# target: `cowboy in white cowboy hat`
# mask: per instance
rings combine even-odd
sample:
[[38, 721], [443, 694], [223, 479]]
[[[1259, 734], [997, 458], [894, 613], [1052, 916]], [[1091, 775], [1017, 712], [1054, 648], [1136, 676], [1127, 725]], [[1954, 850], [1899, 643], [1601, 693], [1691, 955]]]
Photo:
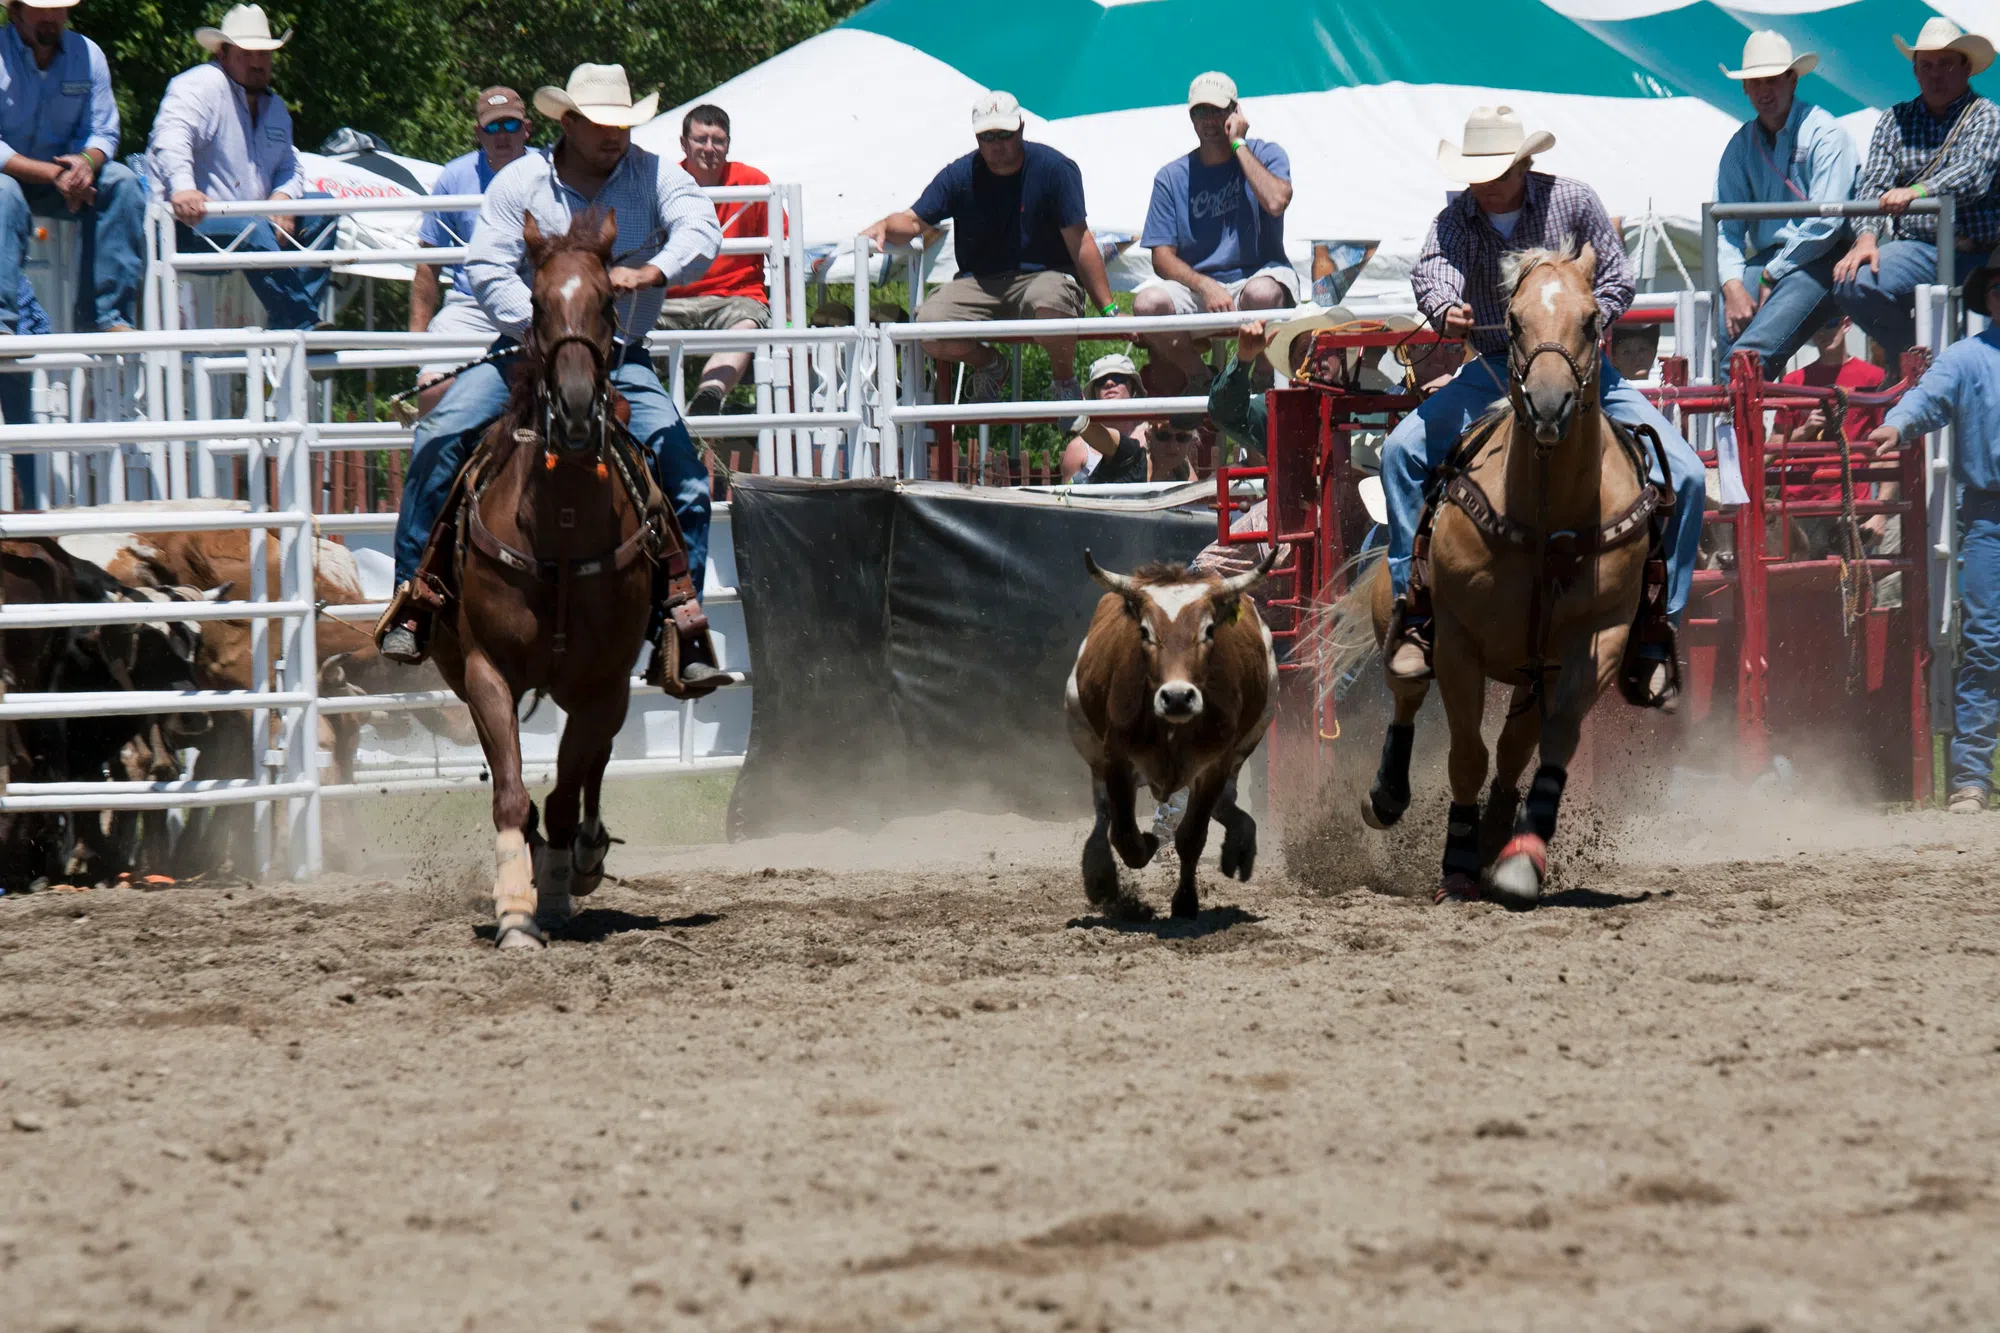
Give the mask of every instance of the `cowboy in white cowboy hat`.
[[[197, 28], [195, 38], [214, 58], [175, 77], [167, 86], [154, 123], [147, 159], [148, 174], [167, 199], [179, 227], [181, 249], [228, 249], [241, 252], [274, 252], [287, 245], [309, 247], [338, 220], [329, 216], [306, 217], [210, 218], [206, 207], [212, 201], [319, 198], [307, 191], [294, 144], [292, 119], [283, 99], [271, 90], [273, 54], [291, 39], [290, 30], [274, 38], [263, 10], [255, 4], [231, 7], [218, 27]], [[311, 329], [321, 318], [321, 300], [332, 270], [316, 267], [295, 269], [246, 268], [243, 275], [262, 302], [272, 328]]]
[[1947, 18], [1935, 17], [1925, 22], [1914, 45], [1895, 36], [1895, 47], [1911, 60], [1921, 95], [1894, 106], [1878, 119], [1855, 198], [1877, 200], [1888, 215], [1856, 220], [1854, 244], [1834, 267], [1835, 297], [1841, 308], [1895, 357], [1914, 344], [1914, 289], [1937, 280], [1936, 216], [1908, 212], [1915, 201], [1950, 194], [1956, 201], [1956, 235], [1959, 248], [1982, 253], [2000, 242], [2000, 191], [1995, 190], [1996, 164], [2000, 164], [2000, 106], [1970, 90], [1969, 79], [1992, 64], [1995, 46], [1985, 37], [1967, 34]]
[[144, 189], [138, 177], [115, 159], [121, 128], [105, 55], [92, 40], [68, 28], [68, 11], [77, 0], [8, 0], [9, 24], [0, 38], [0, 152], [5, 154], [0, 181], [0, 335], [21, 332], [23, 267], [33, 216], [75, 219], [85, 237], [81, 252], [93, 261], [80, 277], [75, 328], [123, 331], [132, 327], [143, 258]]
[[[1721, 68], [1726, 77], [1741, 82], [1755, 114], [1730, 140], [1719, 163], [1715, 197], [1721, 203], [1788, 203], [1851, 199], [1859, 163], [1850, 138], [1828, 111], [1797, 96], [1798, 80], [1817, 66], [1817, 53], [1794, 54], [1786, 37], [1775, 31], [1757, 31], [1746, 40], [1739, 69]], [[1725, 342], [1760, 355], [1767, 378], [1777, 379], [1793, 355], [1835, 309], [1831, 294], [1834, 265], [1845, 246], [1848, 231], [1842, 219], [1828, 217], [1722, 221], [1718, 236]]]
[[[592, 209], [612, 215], [617, 226], [610, 275], [620, 346], [609, 378], [630, 406], [629, 429], [643, 447], [683, 530], [695, 588], [702, 586], [710, 518], [709, 477], [681, 415], [656, 374], [644, 340], [659, 316], [665, 288], [697, 278], [719, 254], [722, 239], [714, 207], [681, 167], [631, 143], [630, 129], [653, 117], [658, 93], [634, 100], [623, 66], [582, 64], [573, 71], [565, 87], [537, 89], [533, 104], [541, 114], [560, 121], [562, 134], [547, 158], [526, 155], [500, 171], [489, 184], [464, 266], [473, 293], [501, 335], [494, 350], [507, 352], [526, 335], [533, 310], [523, 223], [531, 215], [544, 236], [564, 235], [573, 217]], [[395, 538], [397, 601], [382, 623], [381, 650], [395, 661], [423, 660], [428, 617], [408, 592], [425, 545], [470, 446], [505, 409], [513, 357], [460, 372], [436, 408], [417, 425]], [[663, 607], [656, 607], [653, 637], [670, 631]], [[657, 643], [651, 671], [662, 661]]]
[[[1500, 258], [1508, 252], [1589, 242], [1596, 254], [1595, 290], [1602, 326], [1609, 327], [1628, 309], [1636, 289], [1622, 240], [1595, 191], [1582, 182], [1533, 170], [1534, 157], [1556, 146], [1549, 132], [1528, 133], [1518, 113], [1505, 106], [1476, 108], [1466, 122], [1461, 143], [1441, 142], [1436, 160], [1443, 176], [1468, 186], [1435, 217], [1411, 279], [1418, 309], [1442, 335], [1467, 341], [1475, 353], [1450, 381], [1399, 422], [1384, 445], [1381, 471], [1388, 511], [1389, 569], [1401, 611], [1389, 645], [1388, 668], [1396, 676], [1412, 680], [1429, 674], [1430, 629], [1427, 608], [1406, 604], [1411, 548], [1430, 477], [1471, 422], [1504, 394], [1508, 380], [1506, 313], [1509, 294], [1501, 289]], [[1698, 550], [1705, 468], [1681, 433], [1602, 357], [1597, 378], [1603, 412], [1626, 425], [1650, 425], [1665, 444], [1679, 501], [1668, 531], [1669, 612], [1678, 618], [1687, 598]], [[1664, 689], [1665, 669], [1655, 673], [1656, 689]]]

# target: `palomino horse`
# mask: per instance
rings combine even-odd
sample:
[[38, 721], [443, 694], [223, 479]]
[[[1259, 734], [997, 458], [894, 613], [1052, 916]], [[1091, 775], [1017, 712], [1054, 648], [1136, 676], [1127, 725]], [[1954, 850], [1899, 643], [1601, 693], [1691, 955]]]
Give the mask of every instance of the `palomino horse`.
[[[434, 631], [434, 660], [452, 690], [469, 705], [492, 777], [496, 852], [494, 900], [499, 948], [535, 948], [601, 880], [610, 838], [599, 816], [603, 773], [628, 708], [628, 677], [645, 635], [662, 518], [643, 461], [626, 444], [613, 414], [622, 404], [610, 387], [615, 328], [608, 266], [616, 234], [612, 216], [585, 212], [562, 237], [543, 237], [531, 216], [523, 220], [526, 251], [534, 269], [532, 321], [507, 411], [489, 430], [473, 463], [457, 549], [458, 595]], [[530, 689], [552, 698], [566, 715], [555, 786], [546, 800], [546, 844], [533, 846], [532, 807], [522, 776], [517, 708]]]
[[[1583, 719], [1625, 663], [1642, 593], [1664, 594], [1645, 539], [1656, 512], [1672, 504], [1672, 491], [1650, 483], [1643, 446], [1602, 414], [1599, 397], [1600, 317], [1593, 289], [1596, 254], [1587, 244], [1576, 254], [1531, 249], [1508, 257], [1509, 406], [1472, 426], [1446, 465], [1441, 494], [1433, 493], [1428, 543], [1420, 530], [1412, 586], [1427, 582], [1434, 616], [1434, 671], [1449, 725], [1450, 813], [1439, 900], [1480, 896], [1480, 867], [1491, 864], [1484, 884], [1494, 898], [1514, 908], [1536, 905], [1547, 870], [1547, 847]], [[1374, 788], [1363, 803], [1366, 820], [1379, 829], [1395, 822], [1409, 805], [1409, 767], [1415, 719], [1429, 682], [1390, 677], [1395, 706]], [[1490, 760], [1481, 730], [1488, 679], [1514, 686], [1483, 821], [1478, 803]], [[1371, 603], [1377, 644], [1386, 636], [1392, 610], [1386, 566], [1376, 567]], [[1518, 783], [1538, 743], [1541, 762], [1523, 804]], [[1650, 676], [1649, 664], [1636, 659], [1627, 670]]]

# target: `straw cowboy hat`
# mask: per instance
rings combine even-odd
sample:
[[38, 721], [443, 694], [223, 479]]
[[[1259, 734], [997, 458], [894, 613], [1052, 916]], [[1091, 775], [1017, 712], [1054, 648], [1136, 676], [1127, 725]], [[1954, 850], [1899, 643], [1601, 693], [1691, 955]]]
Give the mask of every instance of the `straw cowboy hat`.
[[658, 91], [634, 103], [626, 72], [621, 64], [602, 65], [585, 63], [575, 67], [564, 89], [546, 86], [538, 89], [534, 96], [535, 110], [559, 122], [565, 113], [574, 111], [595, 124], [610, 127], [631, 128], [653, 119], [657, 111]]
[[1475, 108], [1465, 123], [1462, 147], [1440, 140], [1437, 158], [1439, 169], [1449, 179], [1467, 184], [1485, 183], [1501, 177], [1519, 161], [1553, 149], [1557, 140], [1546, 130], [1527, 135], [1521, 117], [1509, 106]]
[[[1315, 308], [1275, 326], [1270, 332], [1264, 354], [1267, 361], [1282, 379], [1289, 380], [1293, 376], [1292, 360], [1293, 346], [1298, 339], [1322, 329], [1336, 328], [1364, 320], [1340, 305], [1329, 308]], [[1406, 332], [1416, 327], [1416, 321], [1404, 315], [1390, 315], [1379, 320], [1368, 319], [1368, 323], [1378, 323], [1390, 332]]]
[[1934, 17], [1924, 23], [1914, 45], [1907, 43], [1898, 35], [1893, 37], [1897, 49], [1907, 58], [1913, 59], [1918, 52], [1952, 50], [1968, 57], [1971, 73], [1976, 75], [1984, 71], [1995, 60], [1994, 44], [1985, 37], [1966, 33], [1948, 18]]
[[289, 29], [280, 37], [272, 38], [266, 15], [259, 4], [235, 5], [225, 14], [220, 28], [203, 26], [195, 30], [195, 39], [207, 52], [216, 53], [223, 45], [233, 45], [243, 50], [257, 52], [274, 51], [284, 46], [292, 38], [293, 30]]
[[1792, 71], [1802, 76], [1815, 69], [1818, 59], [1816, 52], [1808, 52], [1794, 56], [1789, 42], [1780, 32], [1765, 30], [1753, 32], [1745, 41], [1742, 58], [1742, 68], [1733, 70], [1719, 64], [1722, 73], [1733, 81], [1775, 77]]

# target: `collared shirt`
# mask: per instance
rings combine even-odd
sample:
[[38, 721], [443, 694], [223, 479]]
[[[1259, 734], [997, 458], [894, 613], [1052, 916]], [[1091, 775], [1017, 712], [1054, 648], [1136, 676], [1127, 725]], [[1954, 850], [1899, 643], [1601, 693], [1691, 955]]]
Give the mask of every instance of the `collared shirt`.
[[155, 121], [147, 157], [148, 176], [167, 194], [195, 188], [212, 200], [262, 200], [279, 194], [300, 199], [307, 192], [294, 145], [292, 120], [283, 100], [274, 93], [263, 94], [253, 123], [247, 93], [227, 77], [218, 63], [212, 62], [183, 72], [168, 83]]
[[[446, 162], [430, 189], [431, 196], [443, 196], [484, 194], [498, 173], [488, 165], [482, 150], [476, 149]], [[469, 244], [478, 215], [476, 210], [448, 210], [426, 213], [418, 234], [420, 245], [455, 248]], [[446, 266], [444, 273], [453, 287], [448, 299], [472, 300], [463, 264]], [[529, 147], [526, 155], [546, 157], [543, 149]]]
[[18, 153], [43, 162], [96, 147], [108, 160], [115, 158], [119, 144], [120, 124], [105, 55], [95, 43], [78, 33], [64, 29], [58, 51], [46, 72], [37, 66], [34, 53], [10, 23], [0, 35], [0, 168]]
[[555, 160], [562, 146], [559, 141], [547, 159], [531, 156], [512, 163], [493, 178], [474, 230], [464, 268], [475, 296], [499, 330], [518, 339], [526, 333], [532, 317], [531, 269], [523, 241], [523, 219], [531, 213], [544, 235], [565, 235], [573, 216], [591, 208], [612, 211], [617, 225], [612, 267], [657, 266], [665, 276], [665, 285], [643, 289], [616, 302], [622, 343], [641, 339], [657, 322], [667, 288], [686, 283], [704, 272], [720, 251], [721, 236], [713, 205], [684, 170], [632, 144], [595, 197], [588, 200], [558, 177]]
[[1474, 348], [1486, 355], [1505, 354], [1508, 344], [1503, 325], [1511, 293], [1501, 289], [1500, 259], [1504, 254], [1534, 248], [1558, 250], [1573, 240], [1592, 244], [1596, 254], [1595, 294], [1606, 329], [1631, 305], [1636, 290], [1622, 241], [1595, 191], [1580, 181], [1530, 171], [1521, 215], [1510, 237], [1503, 238], [1479, 208], [1470, 190], [1458, 194], [1434, 219], [1411, 279], [1417, 306], [1440, 332], [1446, 311], [1459, 304], [1470, 303], [1478, 330], [1469, 336]]
[[1955, 425], [1953, 469], [1955, 480], [1968, 489], [2000, 492], [2000, 327], [1992, 327], [1975, 337], [1955, 342], [1943, 351], [1917, 384], [1889, 412], [1883, 424], [1896, 428], [1905, 439], [1939, 429], [1949, 421]]
[[[1956, 235], [1984, 251], [2000, 241], [2000, 196], [1993, 193], [1996, 162], [2000, 164], [2000, 106], [1968, 90], [1948, 108], [1943, 119], [1933, 115], [1920, 98], [1896, 105], [1879, 117], [1855, 197], [1863, 199], [1877, 198], [1890, 189], [1923, 185], [1931, 197], [1949, 194], [1957, 200]], [[1872, 232], [1882, 239], [1936, 240], [1936, 215], [1907, 214], [1900, 216], [1856, 219], [1857, 230]], [[1968, 119], [1934, 169], [1926, 171], [1962, 116]]]
[[[1847, 201], [1852, 197], [1860, 165], [1850, 137], [1830, 113], [1814, 104], [1795, 99], [1788, 118], [1775, 136], [1769, 136], [1756, 118], [1745, 123], [1730, 140], [1720, 160], [1714, 198], [1721, 203], [1778, 203]], [[1845, 226], [1840, 218], [1731, 219], [1719, 223], [1718, 256], [1722, 281], [1742, 280], [1747, 257], [1778, 251], [1764, 266], [1765, 276], [1774, 283], [1796, 268], [1824, 257], [1836, 244]]]

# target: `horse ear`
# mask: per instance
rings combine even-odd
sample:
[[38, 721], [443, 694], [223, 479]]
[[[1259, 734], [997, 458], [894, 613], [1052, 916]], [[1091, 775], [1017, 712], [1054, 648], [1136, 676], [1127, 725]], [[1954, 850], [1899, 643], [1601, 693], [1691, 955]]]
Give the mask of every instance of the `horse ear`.
[[1593, 244], [1587, 241], [1583, 245], [1575, 261], [1582, 271], [1586, 281], [1594, 284], [1595, 272], [1598, 260], [1598, 256]]
[[617, 228], [614, 210], [607, 210], [599, 227], [595, 243], [595, 247], [608, 262], [613, 252], [617, 235]]
[[539, 264], [540, 253], [547, 242], [532, 213], [524, 211], [522, 233], [524, 244], [531, 262]]

